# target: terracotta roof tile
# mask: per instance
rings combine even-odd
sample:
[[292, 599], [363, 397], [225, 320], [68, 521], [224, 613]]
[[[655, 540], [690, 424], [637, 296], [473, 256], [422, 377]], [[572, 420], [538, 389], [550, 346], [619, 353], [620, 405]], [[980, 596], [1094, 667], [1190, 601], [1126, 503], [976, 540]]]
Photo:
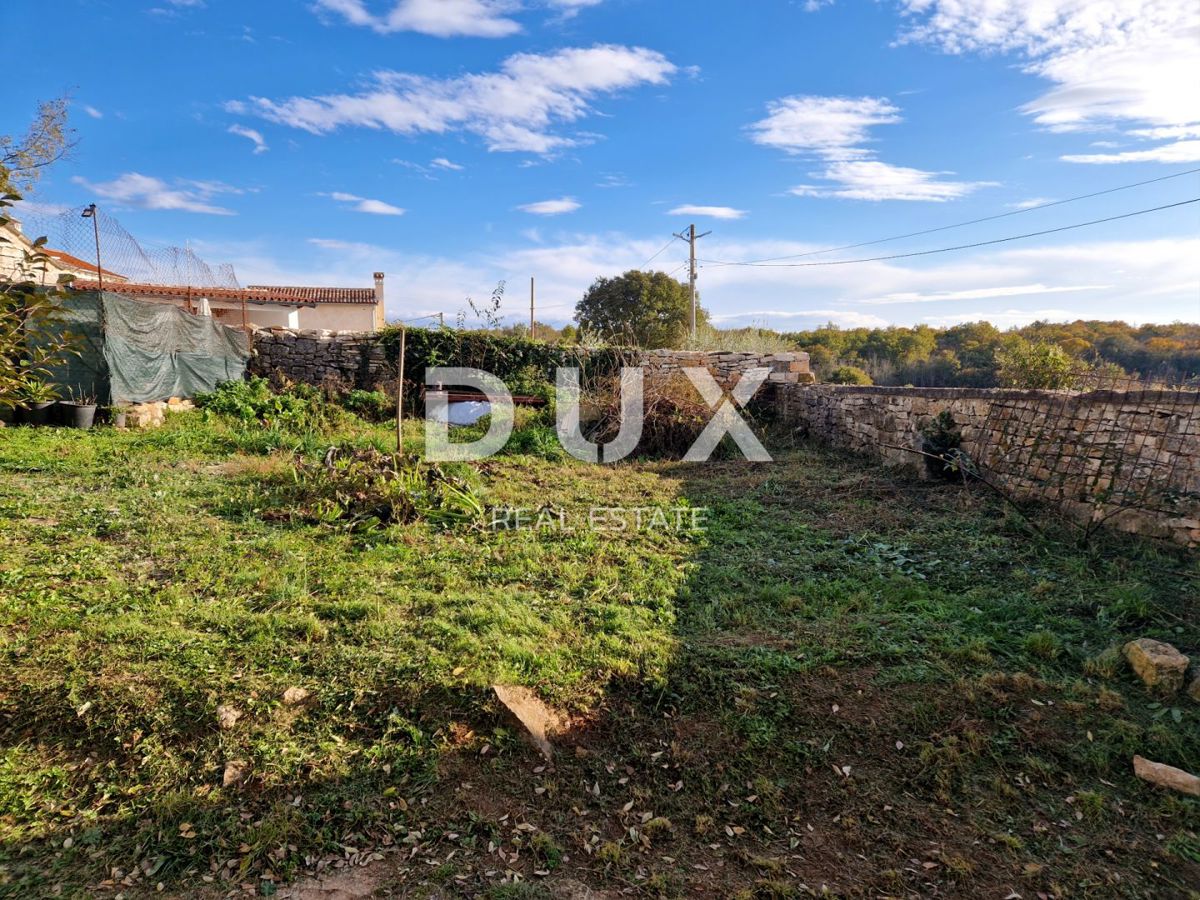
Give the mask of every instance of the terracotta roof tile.
[[247, 289], [268, 291], [275, 295], [290, 296], [307, 301], [326, 302], [375, 303], [375, 293], [373, 288], [346, 288], [324, 287], [250, 285]]
[[[97, 269], [96, 265], [60, 250], [44, 247], [43, 252], [67, 266], [94, 273]], [[101, 267], [100, 271], [103, 275], [121, 279], [126, 277]]]
[[[321, 303], [375, 303], [373, 289], [297, 288], [258, 286], [237, 289], [225, 288], [211, 288], [133, 283], [121, 283], [105, 287], [115, 293], [176, 299], [188, 299], [197, 300], [203, 297], [213, 300], [224, 300], [297, 305], [311, 305]], [[85, 291], [97, 289], [98, 285], [94, 280], [78, 279], [72, 285], [72, 289]]]

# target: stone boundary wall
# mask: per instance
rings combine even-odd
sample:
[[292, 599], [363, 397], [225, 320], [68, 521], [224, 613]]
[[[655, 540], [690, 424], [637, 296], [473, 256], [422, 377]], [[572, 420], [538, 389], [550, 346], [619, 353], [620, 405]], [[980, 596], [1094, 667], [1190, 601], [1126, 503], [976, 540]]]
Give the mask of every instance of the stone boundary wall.
[[1190, 547], [1200, 546], [1200, 393], [1158, 390], [1084, 393], [991, 389], [950, 389], [788, 385], [777, 391], [774, 403], [781, 420], [828, 444], [881, 459], [886, 465], [907, 467], [927, 477], [922, 430], [941, 412], [948, 411], [961, 431], [962, 448], [987, 479], [1017, 499], [1040, 499], [1057, 505], [1078, 522], [1100, 522], [1125, 531], [1171, 540]]
[[279, 372], [294, 382], [318, 385], [330, 378], [336, 378], [355, 387], [370, 387], [386, 376], [387, 362], [378, 334], [370, 332], [339, 332], [283, 329], [256, 329], [251, 332], [251, 358], [247, 366], [247, 375], [269, 376]]
[[[378, 334], [368, 332], [340, 332], [279, 329], [257, 329], [251, 335], [252, 354], [247, 373], [266, 376], [279, 372], [293, 381], [316, 385], [333, 376], [354, 387], [369, 387], [394, 375], [384, 354]], [[654, 350], [632, 352], [635, 364], [645, 366], [651, 374], [671, 375], [687, 367], [706, 366], [723, 384], [730, 385], [744, 372], [760, 366], [770, 369], [768, 381], [773, 384], [812, 383], [808, 353], [799, 352], [764, 354], [745, 352], [717, 352]]]

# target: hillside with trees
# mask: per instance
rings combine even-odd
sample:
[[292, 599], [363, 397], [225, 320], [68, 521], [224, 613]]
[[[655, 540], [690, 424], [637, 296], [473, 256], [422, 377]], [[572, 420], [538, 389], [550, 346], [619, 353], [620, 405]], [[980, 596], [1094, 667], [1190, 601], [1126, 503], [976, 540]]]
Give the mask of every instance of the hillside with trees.
[[813, 369], [825, 380], [842, 380], [849, 368], [862, 371], [876, 384], [934, 387], [938, 386], [1069, 388], [1080, 373], [1135, 376], [1177, 384], [1200, 379], [1200, 325], [1183, 323], [1134, 326], [1122, 322], [1080, 321], [1069, 323], [1037, 322], [1022, 328], [1003, 331], [988, 322], [966, 323], [940, 330], [927, 326], [841, 329], [831, 323], [818, 329], [783, 334], [786, 339], [810, 353]]

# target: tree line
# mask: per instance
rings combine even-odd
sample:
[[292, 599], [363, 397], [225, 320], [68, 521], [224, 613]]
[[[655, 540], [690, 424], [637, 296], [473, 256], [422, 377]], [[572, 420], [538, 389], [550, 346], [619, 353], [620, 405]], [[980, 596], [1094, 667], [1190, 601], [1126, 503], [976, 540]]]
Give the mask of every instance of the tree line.
[[[1005, 331], [984, 320], [940, 329], [926, 325], [843, 329], [831, 323], [808, 331], [780, 332], [762, 328], [714, 329], [704, 308], [697, 309], [698, 335], [689, 334], [690, 298], [686, 287], [664, 273], [632, 270], [617, 277], [597, 279], [575, 307], [581, 333], [596, 335], [610, 342], [651, 348], [754, 349], [771, 352], [787, 349], [805, 350], [819, 379], [839, 383], [955, 387], [1012, 387], [1058, 389], [1091, 386], [1109, 378], [1133, 377], [1173, 384], [1200, 381], [1200, 325], [1180, 323], [1133, 326], [1121, 321], [1039, 322]], [[577, 336], [571, 332], [560, 336], [568, 340]]]
[[1088, 376], [1134, 376], [1172, 384], [1200, 380], [1200, 325], [1181, 323], [1133, 326], [1121, 321], [1078, 320], [1070, 323], [1035, 322], [1026, 326], [1003, 331], [988, 322], [970, 322], [938, 330], [927, 325], [841, 329], [831, 323], [817, 329], [786, 333], [782, 336], [809, 353], [814, 370], [829, 380], [930, 387], [1020, 387], [1065, 388]]

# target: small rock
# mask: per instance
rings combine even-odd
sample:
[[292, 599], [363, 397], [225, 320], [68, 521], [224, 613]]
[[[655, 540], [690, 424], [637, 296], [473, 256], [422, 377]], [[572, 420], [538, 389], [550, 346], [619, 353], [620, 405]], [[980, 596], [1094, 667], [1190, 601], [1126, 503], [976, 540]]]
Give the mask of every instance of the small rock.
[[247, 761], [234, 759], [227, 762], [223, 774], [222, 787], [229, 787], [239, 784], [249, 775], [250, 765]]
[[1140, 756], [1134, 756], [1133, 761], [1134, 773], [1138, 778], [1161, 787], [1172, 789], [1193, 796], [1200, 797], [1200, 778], [1185, 771], [1168, 765], [1147, 760]]
[[227, 731], [233, 729], [241, 715], [241, 712], [232, 706], [224, 705], [219, 705], [216, 709], [216, 716], [220, 730]]
[[1191, 679], [1187, 689], [1188, 696], [1195, 702], [1200, 703], [1200, 668], [1193, 670]]
[[301, 687], [297, 687], [293, 686], [286, 689], [283, 695], [283, 702], [285, 705], [294, 706], [302, 704], [306, 701], [309, 696], [309, 691]]
[[1165, 695], [1173, 695], [1182, 688], [1189, 661], [1188, 657], [1182, 654], [1172, 645], [1147, 638], [1142, 638], [1127, 643], [1124, 648], [1124, 653], [1131, 666], [1147, 686]]

